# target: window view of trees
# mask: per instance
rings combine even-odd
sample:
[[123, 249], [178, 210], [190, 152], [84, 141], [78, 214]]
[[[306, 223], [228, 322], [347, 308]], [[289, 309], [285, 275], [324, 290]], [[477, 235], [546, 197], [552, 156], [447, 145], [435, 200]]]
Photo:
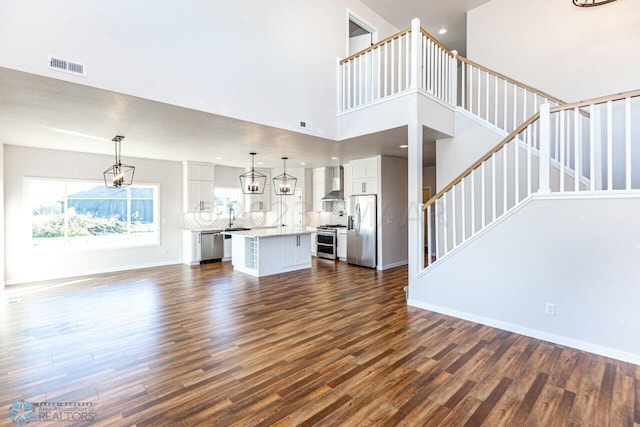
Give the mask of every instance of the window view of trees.
[[137, 186], [114, 188], [108, 188], [96, 183], [52, 181], [32, 179], [29, 183], [29, 195], [32, 223], [32, 240], [34, 244], [69, 243], [83, 243], [110, 246], [137, 245], [158, 243], [158, 227], [156, 219], [157, 186]]

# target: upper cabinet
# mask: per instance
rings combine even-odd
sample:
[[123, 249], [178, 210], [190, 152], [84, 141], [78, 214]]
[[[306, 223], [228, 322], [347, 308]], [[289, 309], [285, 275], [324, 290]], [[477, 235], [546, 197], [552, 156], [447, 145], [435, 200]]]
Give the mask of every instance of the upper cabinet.
[[344, 195], [345, 199], [351, 196], [352, 194], [352, 168], [351, 163], [348, 163], [343, 166], [344, 176]]
[[271, 170], [255, 169], [266, 176], [266, 181], [264, 191], [262, 194], [245, 194], [244, 207], [244, 212], [266, 212], [271, 210], [271, 199], [272, 191]]
[[183, 164], [184, 190], [183, 207], [184, 212], [203, 211], [209, 211], [213, 210], [214, 174], [214, 164], [209, 163], [185, 161]]
[[[372, 194], [378, 194], [378, 173], [379, 157], [374, 157], [372, 158], [354, 160], [350, 162], [351, 170], [350, 169], [351, 179], [350, 189], [346, 191], [349, 195]], [[347, 180], [345, 176], [345, 186]]]

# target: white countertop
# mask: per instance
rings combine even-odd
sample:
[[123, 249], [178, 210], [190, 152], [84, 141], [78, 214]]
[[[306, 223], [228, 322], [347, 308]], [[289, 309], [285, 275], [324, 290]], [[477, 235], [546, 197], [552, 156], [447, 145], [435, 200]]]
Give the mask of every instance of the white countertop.
[[270, 237], [278, 237], [290, 235], [312, 234], [315, 231], [310, 231], [305, 229], [299, 228], [270, 228], [266, 229], [256, 229], [240, 231], [233, 231], [223, 232], [223, 234], [234, 235], [249, 237], [265, 238]]

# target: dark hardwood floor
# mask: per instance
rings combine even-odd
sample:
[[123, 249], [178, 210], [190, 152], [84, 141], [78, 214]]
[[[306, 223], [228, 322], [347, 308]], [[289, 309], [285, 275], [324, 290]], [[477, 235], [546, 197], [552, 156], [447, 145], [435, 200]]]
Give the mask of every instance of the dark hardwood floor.
[[192, 267], [181, 265], [6, 287], [0, 313], [0, 406], [0, 425], [16, 425], [8, 419], [9, 407], [14, 401], [87, 402], [95, 404], [96, 425], [221, 425], [307, 426], [432, 425], [542, 426], [553, 425], [631, 426], [640, 421], [640, 372], [636, 366], [407, 306], [405, 300], [406, 268], [398, 268], [382, 272], [315, 258], [312, 269], [258, 279], [233, 272], [229, 262]]

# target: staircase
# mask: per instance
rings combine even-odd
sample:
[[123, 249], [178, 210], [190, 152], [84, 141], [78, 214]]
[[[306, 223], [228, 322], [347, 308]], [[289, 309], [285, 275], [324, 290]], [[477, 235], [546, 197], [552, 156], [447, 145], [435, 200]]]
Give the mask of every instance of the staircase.
[[[640, 364], [640, 343], [630, 343], [623, 337], [636, 334], [640, 327], [633, 305], [626, 306], [628, 299], [640, 299], [640, 289], [632, 284], [639, 273], [629, 262], [619, 262], [627, 253], [636, 255], [640, 232], [626, 214], [640, 211], [640, 90], [632, 91], [570, 104], [489, 69], [449, 51], [423, 29], [416, 18], [411, 27], [339, 63], [339, 111], [359, 110], [412, 90], [436, 102], [454, 107], [457, 114], [466, 114], [506, 137], [424, 204], [415, 239], [428, 242], [423, 261], [409, 287], [409, 304]], [[559, 315], [552, 321], [537, 309], [547, 300], [562, 300], [568, 318]], [[607, 307], [603, 314], [618, 310], [618, 319], [593, 319], [604, 303]], [[513, 302], [511, 307], [495, 307], [496, 300]], [[526, 235], [532, 245], [517, 240]], [[601, 270], [593, 268], [604, 258]], [[604, 240], [608, 235], [621, 244]], [[595, 229], [604, 233], [593, 238]], [[445, 262], [455, 256], [456, 263]], [[496, 254], [486, 254], [487, 247]], [[505, 268], [510, 263], [518, 268]]]
[[487, 126], [504, 133], [506, 137], [421, 207], [429, 220], [425, 231], [427, 244], [423, 269], [444, 258], [471, 238], [520, 205], [534, 194], [607, 191], [628, 191], [640, 188], [640, 164], [634, 167], [631, 146], [632, 117], [637, 117], [639, 90], [571, 104], [482, 66], [447, 49], [435, 38], [419, 26], [419, 20], [413, 19], [411, 27], [339, 62], [339, 110], [343, 112], [364, 107], [413, 89], [436, 101], [450, 105], [480, 120]]

